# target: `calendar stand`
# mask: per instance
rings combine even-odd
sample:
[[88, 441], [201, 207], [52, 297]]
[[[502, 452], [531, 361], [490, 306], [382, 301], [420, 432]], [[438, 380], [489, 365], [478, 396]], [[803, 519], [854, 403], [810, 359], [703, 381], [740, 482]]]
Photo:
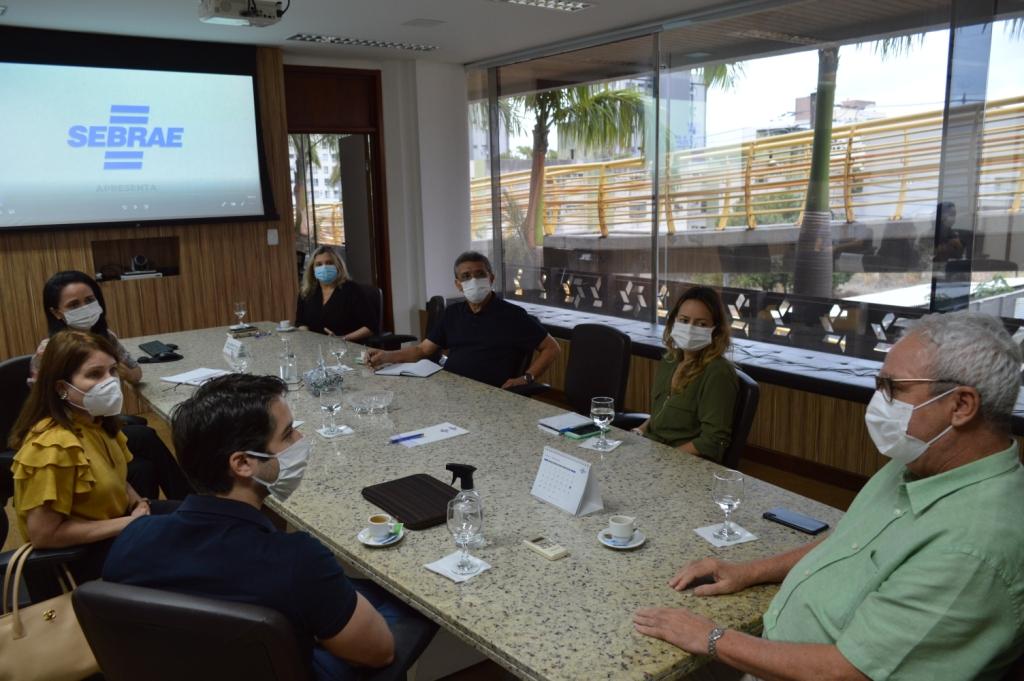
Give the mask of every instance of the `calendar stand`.
[[604, 509], [598, 484], [590, 463], [550, 447], [545, 446], [541, 461], [531, 492], [533, 496], [577, 516], [586, 515]]

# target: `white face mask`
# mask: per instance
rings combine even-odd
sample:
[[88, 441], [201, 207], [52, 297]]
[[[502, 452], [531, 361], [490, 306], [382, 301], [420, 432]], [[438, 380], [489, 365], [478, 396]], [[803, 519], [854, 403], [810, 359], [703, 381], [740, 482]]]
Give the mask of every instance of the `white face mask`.
[[713, 327], [700, 327], [678, 321], [676, 321], [671, 332], [671, 338], [678, 349], [686, 351], [697, 351], [706, 347], [711, 344], [712, 340]]
[[897, 400], [890, 404], [879, 390], [875, 392], [866, 411], [865, 421], [870, 437], [881, 454], [906, 465], [920, 457], [929, 447], [952, 429], [952, 424], [929, 441], [925, 442], [909, 435], [907, 431], [913, 412], [953, 392], [955, 387], [916, 406]]
[[462, 291], [467, 300], [473, 304], [479, 304], [485, 300], [492, 290], [491, 283], [489, 277], [482, 277], [461, 282]]
[[89, 390], [84, 392], [68, 382], [68, 387], [83, 395], [81, 408], [69, 400], [68, 404], [83, 409], [92, 416], [97, 417], [115, 416], [121, 413], [123, 398], [120, 381], [116, 376], [95, 385]]
[[64, 320], [68, 326], [74, 329], [86, 331], [90, 330], [99, 320], [103, 313], [103, 309], [97, 300], [85, 305], [64, 312]]
[[278, 477], [273, 481], [265, 481], [254, 476], [253, 479], [267, 487], [268, 491], [279, 501], [284, 502], [298, 487], [301, 483], [312, 447], [312, 440], [304, 437], [276, 455], [247, 451], [248, 455], [266, 459], [277, 459], [279, 467]]

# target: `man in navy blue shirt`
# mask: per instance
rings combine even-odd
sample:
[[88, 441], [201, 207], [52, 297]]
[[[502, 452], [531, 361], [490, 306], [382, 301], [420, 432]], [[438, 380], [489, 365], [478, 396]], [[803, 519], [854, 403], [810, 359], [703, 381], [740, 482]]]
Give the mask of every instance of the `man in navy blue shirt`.
[[350, 581], [326, 546], [304, 532], [279, 533], [260, 510], [268, 493], [283, 501], [300, 484], [310, 444], [292, 425], [292, 413], [283, 398], [287, 386], [276, 377], [232, 374], [207, 383], [175, 411], [172, 423], [175, 446], [183, 469], [201, 494], [188, 496], [173, 514], [147, 517], [148, 523], [134, 523], [115, 540], [103, 568], [104, 580], [266, 606], [282, 612], [312, 649], [312, 667], [317, 679], [345, 680], [357, 678], [359, 667], [389, 668], [400, 679], [430, 641], [437, 627], [369, 581]]
[[[482, 253], [468, 251], [459, 255], [454, 264], [455, 284], [466, 300], [447, 307], [439, 321], [420, 344], [393, 351], [371, 350], [367, 358], [372, 367], [398, 362], [414, 362], [433, 355], [440, 349], [447, 350], [446, 370], [496, 387], [509, 388], [532, 383], [543, 374], [560, 353], [559, 346], [540, 324], [530, 317], [524, 309], [501, 299], [492, 290], [494, 275], [490, 262]], [[532, 354], [537, 353], [524, 373], [521, 369], [524, 359]]]

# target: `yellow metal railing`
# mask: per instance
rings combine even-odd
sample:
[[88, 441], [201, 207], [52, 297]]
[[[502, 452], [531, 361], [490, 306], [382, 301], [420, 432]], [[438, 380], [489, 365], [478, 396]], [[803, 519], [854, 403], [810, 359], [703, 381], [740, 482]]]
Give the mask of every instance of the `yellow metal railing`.
[[314, 212], [318, 241], [321, 244], [342, 246], [345, 242], [344, 233], [344, 218], [341, 201], [336, 203], [322, 204], [317, 205]]
[[[658, 221], [661, 232], [673, 233], [680, 229], [723, 229], [730, 226], [751, 229], [763, 224], [800, 222], [810, 167], [813, 131], [802, 131], [730, 145], [672, 152], [663, 156]], [[942, 110], [834, 127], [830, 168], [831, 205], [834, 215], [850, 222], [863, 218], [897, 219], [934, 214], [937, 198], [942, 136]], [[652, 168], [642, 157], [609, 162], [548, 166], [544, 186], [544, 228], [545, 234], [635, 232], [649, 232], [652, 216]], [[981, 124], [978, 207], [1020, 213], [1024, 194], [1024, 97], [988, 101]], [[491, 231], [490, 177], [471, 180], [471, 232], [475, 238], [489, 238]], [[516, 202], [519, 215], [525, 215], [529, 198], [530, 170], [501, 174], [503, 215], [512, 212], [508, 203]]]

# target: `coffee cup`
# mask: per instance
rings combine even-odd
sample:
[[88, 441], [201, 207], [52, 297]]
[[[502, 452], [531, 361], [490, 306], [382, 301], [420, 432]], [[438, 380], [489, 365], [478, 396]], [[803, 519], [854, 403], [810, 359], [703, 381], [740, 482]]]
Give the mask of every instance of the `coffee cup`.
[[280, 321], [279, 322], [278, 328], [282, 330], [286, 329], [290, 329], [292, 325], [290, 320], [285, 319]]
[[632, 539], [637, 526], [636, 518], [622, 515], [612, 515], [609, 520], [608, 530], [614, 543], [619, 544], [628, 544]]
[[394, 520], [389, 514], [373, 514], [368, 519], [368, 527], [370, 535], [377, 540], [382, 540], [388, 536], [392, 532], [394, 525]]

